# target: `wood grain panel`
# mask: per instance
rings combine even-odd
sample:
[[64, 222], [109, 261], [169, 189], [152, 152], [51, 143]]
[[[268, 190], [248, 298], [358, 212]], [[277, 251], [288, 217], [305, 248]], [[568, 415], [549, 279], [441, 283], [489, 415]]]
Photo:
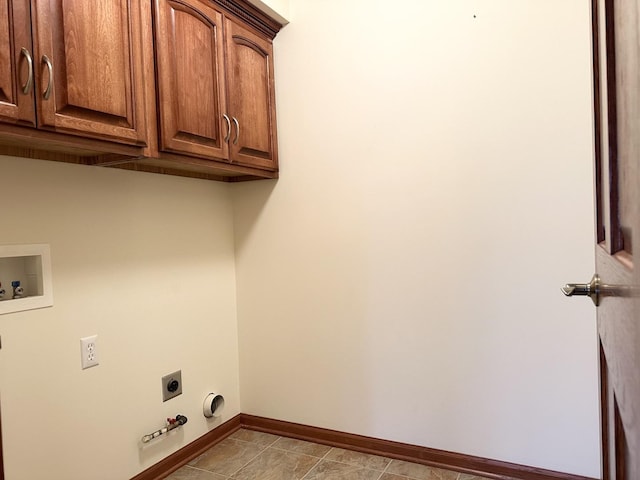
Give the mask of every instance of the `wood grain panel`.
[[605, 284], [612, 286], [614, 294], [605, 295], [598, 308], [598, 331], [605, 358], [607, 388], [601, 389], [609, 397], [602, 416], [609, 421], [606, 430], [608, 437], [606, 474], [613, 480], [626, 480], [640, 478], [640, 378], [636, 372], [640, 361], [640, 327], [638, 321], [640, 314], [640, 273], [632, 250], [639, 251], [640, 213], [640, 169], [638, 165], [640, 153], [640, 6], [636, 0], [598, 0], [598, 35], [595, 39], [600, 43], [599, 51], [601, 67], [593, 73], [601, 77], [606, 74], [606, 79], [597, 79], [594, 83], [601, 86], [606, 83], [607, 117], [601, 116], [601, 129], [608, 132], [608, 150], [602, 149], [603, 172], [599, 194], [606, 227], [610, 229], [605, 238], [604, 248], [596, 247], [596, 269]]
[[622, 250], [624, 244], [621, 232], [618, 211], [618, 153], [616, 79], [616, 59], [613, 16], [613, 0], [594, 0], [595, 4], [592, 8], [594, 15], [593, 19], [594, 43], [594, 58], [597, 58], [598, 64], [594, 65], [596, 74], [594, 84], [598, 88], [595, 92], [595, 111], [598, 115], [595, 125], [596, 129], [596, 165], [595, 170], [598, 176], [596, 182], [597, 207], [596, 220], [600, 222], [597, 229], [599, 241], [611, 255]]
[[[177, 124], [183, 128], [176, 134], [203, 138], [205, 142], [210, 141], [212, 145], [220, 144], [219, 131], [219, 108], [217, 79], [215, 75], [217, 62], [216, 47], [216, 26], [200, 21], [195, 16], [174, 7], [173, 21], [175, 28], [173, 38], [175, 42], [174, 49], [171, 53], [176, 61], [175, 77], [177, 89], [174, 93], [178, 100], [175, 104], [178, 109], [177, 114]], [[203, 55], [202, 52], [209, 52], [213, 55]]]
[[601, 81], [601, 55], [600, 51], [601, 23], [599, 9], [598, 0], [591, 0], [592, 36], [592, 52], [593, 84], [594, 95], [593, 99], [594, 115], [594, 166], [595, 188], [595, 204], [596, 242], [599, 244], [606, 240], [603, 207], [603, 154], [603, 140], [602, 136], [603, 122], [602, 90]]
[[[37, 33], [36, 38], [36, 62], [41, 73], [38, 85], [37, 99], [39, 126], [57, 131], [133, 144], [144, 145], [146, 140], [142, 59], [140, 0], [103, 0], [99, 2], [86, 2], [82, 0], [35, 0]], [[53, 79], [49, 74], [42, 60], [45, 54], [53, 62]], [[49, 99], [45, 99], [42, 94], [52, 81], [53, 90]]]
[[[63, 17], [60, 29], [56, 32], [63, 37], [59, 39], [60, 50], [57, 55], [57, 72], [66, 70], [66, 74], [58, 79], [59, 112], [64, 114], [66, 109], [86, 110], [88, 116], [93, 112], [114, 116], [114, 121], [124, 126], [132, 127], [132, 112], [127, 107], [127, 92], [131, 92], [131, 65], [127, 59], [130, 48], [129, 29], [127, 23], [128, 15], [128, 2], [78, 2], [74, 0], [62, 0], [60, 4]], [[61, 100], [65, 93], [67, 98]]]
[[[270, 149], [270, 136], [268, 131], [269, 123], [268, 52], [262, 50], [260, 46], [240, 36], [233, 36], [232, 40], [235, 52], [235, 65], [232, 65], [231, 72], [233, 88], [243, 93], [237, 97], [237, 103], [233, 104], [232, 111], [236, 117], [243, 120], [243, 126], [248, 119], [252, 122], [249, 128], [243, 129], [239, 150], [240, 153], [254, 153], [261, 156], [268, 156]], [[251, 71], [251, 75], [242, 74]]]
[[[54, 132], [22, 127], [13, 125], [4, 125], [0, 130], [0, 154], [24, 157], [76, 163], [84, 163], [83, 159], [69, 160], [64, 156], [59, 159], [58, 154], [74, 157], [114, 155], [118, 155], [136, 158], [142, 153], [139, 147], [124, 144], [59, 134]], [[47, 152], [53, 153], [50, 157], [44, 156]]]
[[[640, 59], [638, 55], [640, 50], [639, 15], [640, 8], [636, 0], [608, 0], [607, 7], [612, 10], [611, 16], [615, 22], [615, 28], [613, 38], [615, 45], [615, 96], [618, 97], [615, 121], [617, 139], [631, 139], [638, 134], [636, 117], [639, 113], [640, 94], [636, 87], [640, 78]], [[635, 181], [634, 170], [640, 151], [636, 140], [631, 141], [616, 141], [618, 186], [619, 196], [618, 209], [620, 234], [622, 238], [621, 248], [632, 254], [632, 234], [634, 199]]]
[[223, 58], [222, 15], [204, 3], [196, 1], [189, 2], [177, 0], [156, 0], [155, 5], [155, 31], [158, 84], [160, 132], [160, 150], [208, 158], [224, 159], [228, 157], [228, 150], [224, 138], [229, 128], [223, 120], [224, 98], [224, 78], [221, 73]]
[[611, 445], [612, 438], [610, 426], [611, 424], [611, 407], [610, 405], [613, 393], [611, 386], [608, 380], [608, 369], [606, 363], [606, 357], [601, 343], [599, 341], [599, 346], [600, 360], [599, 364], [600, 376], [600, 408], [601, 416], [600, 415], [601, 428], [602, 470], [603, 480], [610, 480], [614, 478], [611, 473], [611, 460], [610, 453], [612, 452]]
[[[635, 312], [637, 297], [632, 296], [637, 287], [632, 287], [634, 274], [630, 255], [622, 251], [613, 257], [603, 248], [597, 248], [596, 253], [597, 270], [601, 278], [609, 284], [627, 288], [632, 295], [626, 294], [607, 296], [603, 298], [598, 310], [598, 331], [604, 354], [602, 364], [607, 374], [600, 377], [603, 382], [602, 393], [606, 395], [606, 401], [603, 405], [602, 418], [607, 420], [602, 431], [607, 433], [602, 445], [608, 449], [606, 456], [608, 480], [625, 480], [625, 470], [621, 465], [625, 458], [634, 459], [636, 466], [629, 466], [629, 471], [637, 470], [638, 444], [640, 425], [639, 405], [640, 393], [640, 381], [637, 375], [637, 367], [639, 360], [636, 341], [638, 337], [637, 316]], [[635, 453], [629, 457], [626, 452], [628, 447]]]
[[621, 295], [606, 295], [598, 309], [598, 328], [601, 350], [600, 361], [603, 468], [603, 480], [623, 480], [629, 478], [640, 478], [640, 383], [636, 372], [640, 357], [640, 329], [636, 326], [640, 306], [635, 293], [640, 283], [634, 264], [632, 243], [639, 242], [632, 234], [640, 224], [637, 159], [640, 154], [639, 128], [640, 50], [640, 20], [638, 2], [631, 0], [592, 0], [592, 28], [594, 67], [594, 82], [596, 202], [597, 237], [596, 242], [596, 270], [605, 283], [627, 294]]
[[136, 159], [134, 162], [138, 170], [160, 173], [181, 174], [184, 176], [193, 176], [199, 178], [209, 178], [217, 180], [236, 181], [236, 177], [243, 177], [246, 181], [251, 176], [253, 180], [260, 178], [277, 178], [277, 172], [275, 172], [232, 164], [225, 162], [215, 162], [210, 160], [193, 157], [177, 156], [174, 154], [165, 153], [161, 158], [146, 158]]
[[229, 114], [238, 120], [241, 131], [234, 130], [230, 144], [231, 161], [260, 168], [273, 169], [277, 168], [277, 150], [275, 108], [275, 97], [273, 75], [273, 48], [271, 43], [255, 34], [247, 28], [227, 19], [225, 23], [225, 29], [227, 60], [227, 79], [229, 102]]
[[15, 99], [15, 90], [11, 73], [12, 69], [14, 45], [12, 33], [12, 14], [8, 0], [2, 0], [0, 3], [0, 67], [0, 97], [0, 101], [4, 104], [14, 105], [17, 103]]
[[32, 54], [31, 30], [29, 0], [0, 0], [0, 122], [21, 124], [35, 126], [34, 86], [25, 94], [21, 87], [27, 84], [28, 72], [26, 57], [21, 53], [22, 47]]

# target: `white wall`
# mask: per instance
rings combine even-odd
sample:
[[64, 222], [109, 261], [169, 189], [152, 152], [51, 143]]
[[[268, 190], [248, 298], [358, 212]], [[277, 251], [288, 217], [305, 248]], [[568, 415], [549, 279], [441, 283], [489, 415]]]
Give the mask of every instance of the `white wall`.
[[[209, 389], [219, 389], [226, 399], [223, 421], [239, 413], [238, 382], [238, 357], [232, 212], [228, 186], [212, 182], [4, 157], [0, 157], [0, 195], [3, 203], [0, 244], [48, 243], [51, 247], [54, 294], [54, 307], [0, 316], [0, 387], [6, 480], [76, 480], [127, 479], [199, 437], [221, 422], [206, 420], [202, 414], [202, 402]], [[80, 365], [80, 337], [99, 334], [100, 365], [82, 372]], [[140, 437], [163, 426], [166, 417], [184, 414], [190, 421], [181, 429], [142, 448]], [[161, 397], [161, 376], [182, 368], [184, 395], [163, 404]]]
[[248, 0], [248, 1], [280, 22], [284, 25], [288, 24], [289, 12], [289, 0]]
[[597, 359], [595, 315], [591, 302], [564, 298], [558, 288], [567, 281], [588, 280], [593, 272], [592, 177], [589, 4], [582, 0], [472, 0], [442, 1], [290, 0], [290, 23], [276, 38], [276, 73], [281, 179], [234, 186], [242, 412], [593, 477], [599, 477]]

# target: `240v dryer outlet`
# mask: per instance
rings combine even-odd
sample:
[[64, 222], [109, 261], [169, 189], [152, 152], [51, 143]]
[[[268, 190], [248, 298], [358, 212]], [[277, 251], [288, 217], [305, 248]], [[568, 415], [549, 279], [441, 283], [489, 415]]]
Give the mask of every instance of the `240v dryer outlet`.
[[177, 371], [162, 377], [162, 388], [163, 402], [164, 402], [181, 394], [182, 392], [182, 387], [181, 370]]

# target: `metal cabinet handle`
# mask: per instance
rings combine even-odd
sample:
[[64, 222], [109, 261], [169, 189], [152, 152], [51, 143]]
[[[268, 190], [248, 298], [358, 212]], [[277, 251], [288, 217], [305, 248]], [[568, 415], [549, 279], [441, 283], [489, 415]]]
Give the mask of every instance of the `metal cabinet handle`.
[[225, 114], [223, 114], [223, 118], [224, 118], [227, 124], [227, 133], [224, 139], [224, 143], [228, 143], [231, 133], [231, 125], [229, 117]]
[[33, 84], [34, 74], [33, 64], [33, 60], [31, 54], [26, 48], [22, 47], [21, 49], [21, 53], [26, 59], [28, 67], [28, 78], [25, 84], [22, 88], [22, 91], [25, 95], [28, 94]]
[[233, 142], [234, 145], [237, 145], [239, 139], [240, 133], [240, 127], [239, 122], [236, 117], [232, 117], [234, 123], [236, 127], [236, 135]]
[[600, 281], [600, 277], [595, 273], [589, 284], [567, 284], [562, 288], [562, 292], [567, 296], [589, 296], [595, 305], [598, 306], [600, 302], [602, 285]]
[[51, 60], [45, 55], [42, 56], [42, 61], [46, 66], [49, 72], [49, 77], [48, 84], [46, 89], [43, 93], [44, 100], [48, 100], [51, 94], [52, 87], [53, 81], [53, 66]]

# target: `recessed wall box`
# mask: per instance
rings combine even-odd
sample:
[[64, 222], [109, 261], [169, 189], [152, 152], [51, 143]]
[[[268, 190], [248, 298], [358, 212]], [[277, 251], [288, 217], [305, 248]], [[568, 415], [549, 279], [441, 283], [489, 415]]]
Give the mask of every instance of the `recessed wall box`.
[[53, 305], [53, 299], [51, 273], [50, 248], [48, 244], [36, 244], [32, 245], [0, 245], [0, 290], [5, 290], [0, 299], [0, 314], [4, 314], [33, 309], [48, 307]]

